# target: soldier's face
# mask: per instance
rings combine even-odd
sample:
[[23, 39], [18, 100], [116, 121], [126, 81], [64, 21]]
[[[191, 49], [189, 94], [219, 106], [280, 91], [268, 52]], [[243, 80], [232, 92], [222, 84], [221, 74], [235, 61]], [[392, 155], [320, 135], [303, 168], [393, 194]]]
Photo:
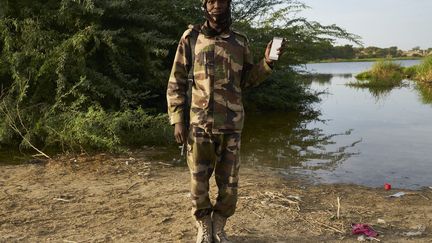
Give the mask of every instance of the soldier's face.
[[229, 0], [208, 0], [206, 6], [207, 10], [210, 15], [219, 15], [224, 13], [228, 10], [229, 4]]

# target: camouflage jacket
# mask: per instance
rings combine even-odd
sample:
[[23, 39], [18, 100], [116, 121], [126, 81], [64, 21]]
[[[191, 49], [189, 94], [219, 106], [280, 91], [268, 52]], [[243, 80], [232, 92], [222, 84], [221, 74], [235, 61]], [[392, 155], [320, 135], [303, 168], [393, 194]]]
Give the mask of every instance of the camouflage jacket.
[[243, 127], [244, 119], [244, 111], [242, 101], [242, 92], [244, 88], [256, 86], [266, 79], [273, 69], [262, 59], [259, 63], [254, 65], [246, 37], [232, 30], [215, 37], [206, 37], [198, 26], [191, 26], [184, 33], [180, 40], [168, 84], [167, 92], [168, 110], [171, 125], [182, 122], [183, 120], [186, 98], [188, 73], [187, 69], [188, 61], [186, 57], [186, 49], [190, 48], [188, 39], [193, 27], [199, 32], [195, 49], [191, 52], [195, 54], [194, 63], [194, 82], [192, 88], [192, 96], [190, 112], [190, 125], [198, 127], [215, 134], [228, 133], [240, 133]]

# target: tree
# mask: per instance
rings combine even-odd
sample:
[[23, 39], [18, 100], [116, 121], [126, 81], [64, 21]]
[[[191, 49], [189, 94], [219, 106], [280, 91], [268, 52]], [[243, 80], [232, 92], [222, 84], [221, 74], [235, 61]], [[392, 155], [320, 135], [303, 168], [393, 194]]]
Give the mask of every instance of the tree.
[[388, 50], [388, 55], [392, 56], [393, 57], [397, 57], [398, 55], [398, 48], [396, 47], [390, 47]]
[[[5, 6], [0, 25], [0, 36], [2, 69], [0, 75], [2, 83], [10, 90], [2, 100], [2, 111], [9, 114], [1, 120], [5, 121], [1, 141], [13, 140], [22, 141], [20, 137], [11, 136], [10, 125], [15, 123], [24, 136], [28, 136], [27, 140], [48, 144], [47, 135], [52, 134], [52, 142], [62, 140], [65, 127], [82, 113], [86, 114], [90, 110], [114, 112], [140, 108], [150, 110], [162, 110], [165, 105], [161, 102], [166, 84], [165, 80], [169, 73], [166, 59], [170, 48], [176, 45], [178, 33], [168, 31], [183, 23], [181, 17], [173, 20], [159, 9], [169, 9], [170, 2], [129, 1], [67, 0], [32, 1], [20, 0], [13, 2], [2, 0], [0, 5]], [[50, 126], [35, 126], [35, 124], [50, 124]], [[22, 117], [18, 117], [18, 106]]]

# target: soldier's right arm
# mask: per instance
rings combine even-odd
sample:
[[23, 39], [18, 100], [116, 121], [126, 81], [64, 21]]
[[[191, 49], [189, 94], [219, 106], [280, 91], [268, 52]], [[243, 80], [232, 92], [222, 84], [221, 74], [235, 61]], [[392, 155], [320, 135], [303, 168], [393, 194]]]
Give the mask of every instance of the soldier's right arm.
[[189, 64], [186, 55], [186, 51], [190, 49], [189, 44], [188, 38], [190, 35], [191, 30], [189, 29], [184, 32], [184, 33], [180, 40], [174, 60], [173, 65], [168, 83], [167, 91], [167, 95], [168, 113], [171, 125], [184, 122], [184, 110], [186, 101], [188, 76], [188, 66]]

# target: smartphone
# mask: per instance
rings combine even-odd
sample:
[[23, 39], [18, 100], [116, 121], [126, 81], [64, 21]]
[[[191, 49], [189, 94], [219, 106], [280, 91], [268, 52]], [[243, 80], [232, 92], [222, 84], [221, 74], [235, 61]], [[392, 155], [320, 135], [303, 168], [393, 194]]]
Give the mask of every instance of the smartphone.
[[278, 60], [279, 57], [278, 53], [278, 49], [282, 46], [283, 40], [283, 38], [279, 37], [274, 37], [273, 39], [272, 46], [270, 52], [270, 56], [269, 56], [271, 60]]

